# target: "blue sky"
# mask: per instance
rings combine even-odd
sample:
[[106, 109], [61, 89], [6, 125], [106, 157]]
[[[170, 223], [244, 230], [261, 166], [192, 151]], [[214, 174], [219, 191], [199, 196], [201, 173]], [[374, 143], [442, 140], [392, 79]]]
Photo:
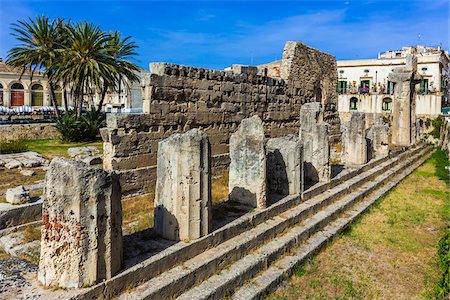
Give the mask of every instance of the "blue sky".
[[416, 1], [412, 0], [382, 1], [369, 0], [365, 1], [344, 0], [326, 1], [169, 1], [42, 1], [0, 0], [0, 57], [5, 57], [8, 50], [16, 43], [11, 35], [10, 24], [19, 19], [26, 19], [42, 13], [52, 18], [58, 17], [69, 18], [76, 21], [85, 20], [99, 24], [104, 31], [119, 30], [125, 35], [131, 35], [139, 46], [137, 64], [147, 70], [149, 62], [162, 61], [210, 68], [221, 69], [234, 63], [249, 64], [260, 64], [280, 59], [285, 42], [289, 40], [301, 41], [313, 47], [334, 55], [339, 59], [355, 59], [376, 57], [377, 53], [390, 49], [399, 49], [405, 45], [423, 44], [436, 46], [441, 45], [448, 50], [450, 38], [449, 26], [450, 0]]

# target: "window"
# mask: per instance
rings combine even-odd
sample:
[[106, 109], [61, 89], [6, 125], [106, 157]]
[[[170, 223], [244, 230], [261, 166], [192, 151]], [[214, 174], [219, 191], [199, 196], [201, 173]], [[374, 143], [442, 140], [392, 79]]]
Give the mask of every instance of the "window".
[[347, 92], [347, 82], [345, 81], [339, 81], [338, 86], [338, 94], [343, 94]]
[[43, 106], [43, 100], [44, 96], [43, 89], [42, 85], [38, 84], [34, 84], [33, 86], [32, 84], [31, 101], [31, 105], [34, 106]]
[[387, 89], [386, 93], [390, 95], [393, 95], [394, 91], [394, 87], [395, 83], [390, 81], [388, 81], [387, 84]]
[[420, 83], [420, 88], [419, 93], [423, 95], [426, 94], [428, 94], [428, 79], [422, 79]]
[[370, 80], [362, 80], [360, 83], [360, 92], [363, 94], [365, 94], [369, 92], [370, 90]]
[[55, 88], [54, 92], [55, 94], [55, 98], [56, 106], [61, 106], [63, 105], [62, 100], [62, 90], [60, 86], [58, 84]]
[[357, 106], [358, 98], [354, 97], [353, 97], [351, 98], [350, 99], [350, 109], [351, 111], [355, 111], [357, 110]]
[[382, 104], [382, 110], [385, 111], [391, 111], [392, 99], [387, 97], [388, 98], [384, 98]]
[[10, 91], [11, 97], [11, 106], [23, 106], [24, 104], [24, 88], [22, 84], [20, 83], [14, 83], [11, 87], [11, 93]]
[[4, 105], [3, 90], [3, 86], [0, 82], [0, 106], [3, 106]]

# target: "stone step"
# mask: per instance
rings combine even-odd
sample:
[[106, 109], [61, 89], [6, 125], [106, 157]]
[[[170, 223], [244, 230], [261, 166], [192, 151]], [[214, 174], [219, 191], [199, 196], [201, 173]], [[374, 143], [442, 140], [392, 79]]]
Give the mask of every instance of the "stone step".
[[365, 178], [380, 166], [388, 167], [422, 150], [425, 145], [415, 145], [408, 150], [403, 152], [399, 150], [392, 153], [387, 157], [374, 160], [363, 166], [343, 172], [328, 183], [318, 184], [303, 193], [302, 198], [298, 195], [294, 195], [286, 197], [265, 209], [256, 209], [218, 229], [204, 237], [190, 242], [180, 242], [147, 259], [136, 265], [126, 269], [112, 278], [96, 285], [92, 287], [80, 290], [70, 299], [85, 299], [110, 298], [127, 290], [145, 282], [174, 267], [181, 264], [194, 257], [226, 241], [243, 233], [299, 204], [303, 200], [309, 199], [318, 195], [323, 196], [326, 190], [337, 187], [342, 190], [348, 190], [348, 181], [356, 177], [362, 180], [369, 180]]
[[372, 204], [392, 189], [403, 179], [410, 174], [430, 157], [431, 153], [422, 157], [412, 165], [407, 168], [402, 172], [379, 189], [370, 195], [343, 216], [325, 227], [324, 230], [313, 235], [305, 242], [295, 250], [293, 254], [287, 255], [275, 262], [272, 266], [261, 272], [255, 277], [236, 290], [230, 299], [237, 300], [252, 300], [260, 299], [269, 292], [274, 290], [288, 277], [292, 275], [296, 268], [306, 261], [305, 260], [313, 255], [318, 251], [335, 236], [351, 223]]
[[307, 219], [302, 224], [297, 225], [290, 229], [284, 234], [272, 240], [258, 249], [253, 251], [227, 268], [218, 274], [212, 276], [204, 282], [181, 295], [178, 299], [218, 299], [227, 295], [228, 292], [243, 284], [246, 280], [250, 279], [280, 257], [294, 247], [300, 244], [312, 234], [319, 231], [343, 212], [351, 207], [370, 193], [379, 188], [390, 179], [406, 167], [410, 165], [426, 153], [426, 149], [411, 158], [404, 163], [397, 166], [380, 176], [378, 180], [369, 182], [358, 190], [325, 208], [313, 216]]
[[[356, 188], [360, 185], [372, 179], [397, 163], [407, 156], [403, 155], [391, 160], [383, 163], [367, 172], [354, 177], [343, 184], [336, 187], [283, 213], [268, 220], [242, 234], [230, 239], [215, 247], [187, 261], [183, 264], [172, 269], [146, 282], [131, 292], [122, 295], [122, 299], [151, 299], [161, 297], [172, 297], [219, 271], [232, 262], [241, 258], [253, 249], [254, 249], [269, 241], [289, 227], [304, 219]], [[408, 154], [419, 152], [417, 149]]]

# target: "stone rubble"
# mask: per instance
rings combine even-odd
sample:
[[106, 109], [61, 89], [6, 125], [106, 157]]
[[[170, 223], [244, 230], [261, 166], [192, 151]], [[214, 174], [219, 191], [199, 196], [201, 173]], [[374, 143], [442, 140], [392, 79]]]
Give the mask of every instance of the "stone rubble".
[[30, 200], [30, 195], [28, 190], [23, 186], [18, 186], [14, 188], [9, 188], [6, 192], [6, 200], [7, 202], [15, 205], [28, 203]]
[[98, 148], [94, 146], [86, 146], [84, 147], [73, 147], [68, 149], [67, 151], [69, 156], [73, 158], [83, 158], [87, 156], [92, 156], [96, 155], [100, 152]]
[[12, 169], [25, 167], [30, 168], [34, 167], [47, 166], [50, 162], [38, 153], [29, 151], [29, 152], [16, 153], [10, 154], [0, 154], [0, 167], [4, 167], [8, 169]]
[[32, 176], [36, 175], [35, 171], [31, 170], [21, 170], [20, 173], [21, 175], [26, 176]]

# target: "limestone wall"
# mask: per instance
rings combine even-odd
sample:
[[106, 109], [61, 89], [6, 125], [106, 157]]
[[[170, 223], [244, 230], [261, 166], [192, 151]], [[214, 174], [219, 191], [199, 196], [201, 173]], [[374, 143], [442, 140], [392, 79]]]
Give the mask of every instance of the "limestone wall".
[[39, 139], [56, 139], [60, 137], [60, 135], [56, 128], [54, 124], [21, 124], [19, 125], [0, 125], [0, 142], [9, 141], [23, 139], [32, 139], [30, 140]]
[[[112, 170], [120, 170], [134, 186], [133, 190], [138, 192], [140, 179], [129, 173], [146, 172], [142, 170], [156, 164], [156, 154], [159, 140], [169, 137], [173, 133], [184, 132], [193, 128], [199, 128], [209, 136], [213, 155], [228, 153], [229, 136], [236, 131], [242, 119], [257, 115], [263, 120], [266, 137], [277, 137], [289, 134], [297, 134], [300, 126], [299, 115], [301, 104], [309, 102], [321, 102], [325, 108], [324, 120], [330, 124], [332, 129], [330, 133], [332, 140], [340, 140], [339, 119], [337, 112], [337, 74], [335, 57], [311, 48], [301, 43], [287, 42], [281, 65], [281, 78], [274, 78], [267, 76], [267, 69], [234, 65], [227, 71], [220, 71], [163, 63], [154, 63], [150, 65], [151, 74], [142, 79], [143, 95], [143, 114], [116, 115], [110, 113], [107, 118], [107, 128], [102, 131], [102, 137], [104, 141], [104, 168]], [[149, 189], [146, 182], [144, 189]], [[123, 192], [127, 193], [127, 186]]]

